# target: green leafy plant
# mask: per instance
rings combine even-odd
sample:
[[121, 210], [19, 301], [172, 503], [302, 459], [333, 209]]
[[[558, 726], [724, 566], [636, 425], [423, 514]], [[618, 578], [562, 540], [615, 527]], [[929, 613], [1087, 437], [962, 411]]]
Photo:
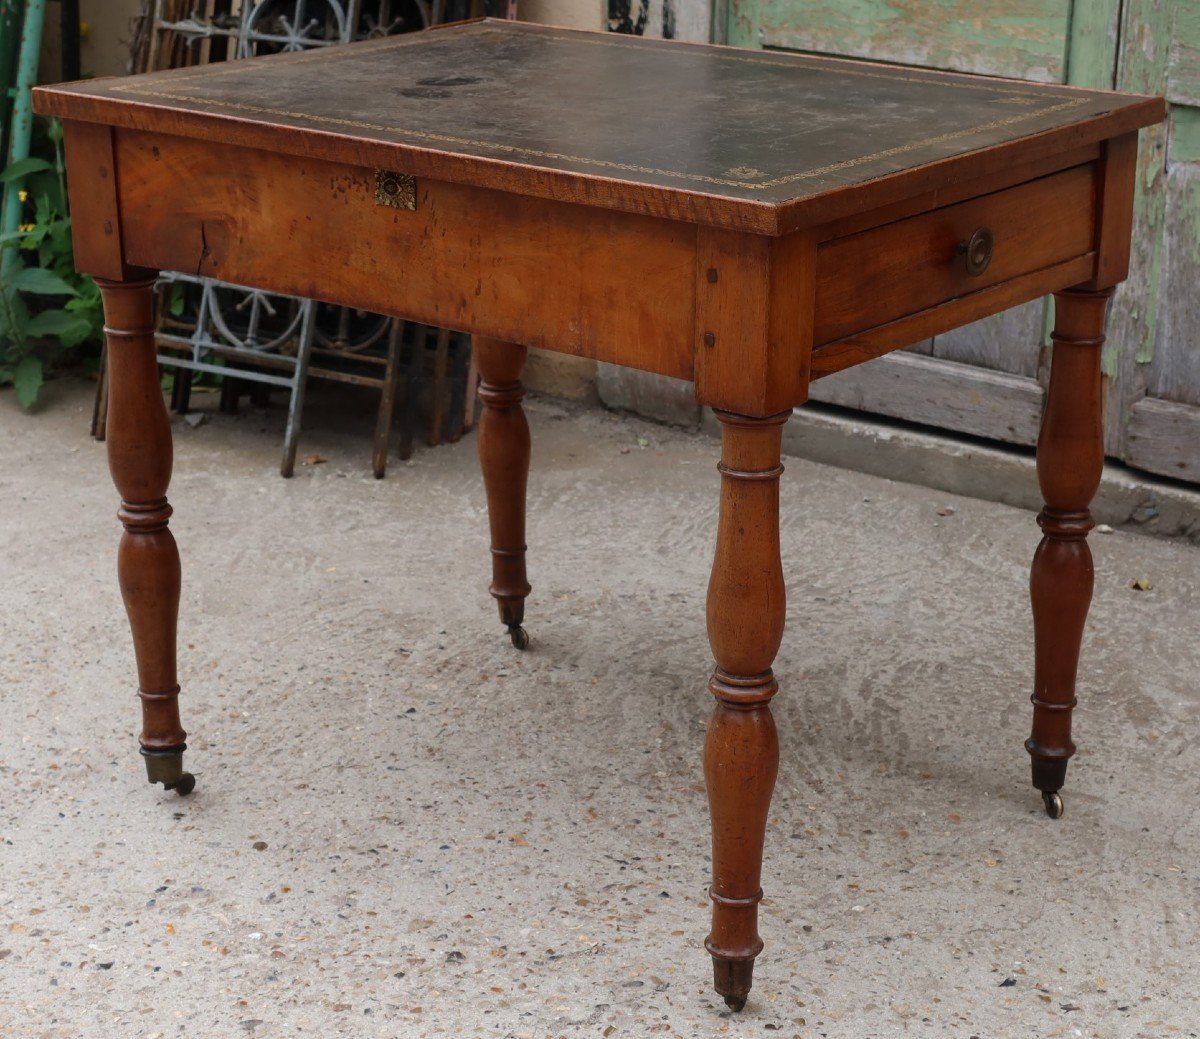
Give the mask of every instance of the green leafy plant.
[[4, 275], [0, 282], [0, 386], [12, 384], [22, 407], [29, 408], [35, 403], [48, 371], [54, 366], [84, 360], [94, 355], [103, 325], [100, 295], [92, 279], [75, 273], [61, 146], [61, 125], [52, 120], [37, 143], [54, 157], [50, 160], [36, 154], [12, 164], [0, 174], [0, 186], [22, 180], [26, 186], [22, 194], [23, 215], [29, 218], [17, 231], [0, 236], [0, 253], [4, 258]]

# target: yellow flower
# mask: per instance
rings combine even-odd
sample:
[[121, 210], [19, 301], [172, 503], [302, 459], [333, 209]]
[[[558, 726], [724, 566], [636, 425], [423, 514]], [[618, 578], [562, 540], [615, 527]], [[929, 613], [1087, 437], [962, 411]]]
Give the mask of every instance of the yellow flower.
[[18, 197], [20, 202], [26, 202], [28, 198], [28, 190], [20, 190], [18, 193]]
[[28, 233], [34, 231], [36, 227], [36, 225], [32, 223], [27, 224], [23, 224], [19, 225], [19, 231], [22, 233]]

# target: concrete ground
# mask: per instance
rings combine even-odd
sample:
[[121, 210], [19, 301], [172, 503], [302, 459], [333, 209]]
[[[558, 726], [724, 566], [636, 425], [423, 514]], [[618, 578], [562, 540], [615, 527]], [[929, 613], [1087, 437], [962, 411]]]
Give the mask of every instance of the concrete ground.
[[1125, 532], [1094, 536], [1098, 584], [1082, 669], [1077, 741], [1062, 821], [1047, 820], [1027, 775], [1031, 635], [1025, 580], [1037, 533], [1031, 513], [793, 459], [782, 484], [790, 628], [777, 664], [782, 765], [770, 824], [761, 929], [767, 943], [747, 1010], [735, 1018], [711, 992], [706, 954], [708, 831], [699, 754], [710, 709], [703, 609], [718, 495], [712, 439], [545, 399], [530, 402], [535, 447], [530, 499], [531, 651], [513, 651], [487, 597], [488, 540], [473, 437], [396, 464], [381, 483], [368, 475], [370, 408], [336, 426], [315, 393], [300, 454], [326, 457], [285, 482], [276, 475], [283, 410], [214, 417], [196, 429], [176, 421], [175, 530], [182, 548], [181, 685], [197, 792], [186, 800], [145, 784], [138, 755], [131, 650], [114, 578], [115, 504], [100, 446], [85, 438], [89, 387], [58, 381], [34, 417], [0, 394], [0, 1019], [5, 1039], [338, 1036], [640, 1037], [1168, 1037], [1200, 1033], [1200, 742], [1200, 546]]

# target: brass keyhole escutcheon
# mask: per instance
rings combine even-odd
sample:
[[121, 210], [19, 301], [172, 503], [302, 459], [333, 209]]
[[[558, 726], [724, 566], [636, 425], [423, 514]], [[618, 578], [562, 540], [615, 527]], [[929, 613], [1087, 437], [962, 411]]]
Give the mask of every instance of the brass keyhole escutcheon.
[[994, 248], [994, 236], [990, 229], [982, 227], [975, 231], [967, 242], [960, 244], [958, 251], [964, 255], [965, 268], [968, 275], [975, 276], [982, 275], [989, 265], [992, 259]]
[[375, 205], [405, 210], [416, 210], [416, 181], [413, 175], [378, 169], [375, 172]]

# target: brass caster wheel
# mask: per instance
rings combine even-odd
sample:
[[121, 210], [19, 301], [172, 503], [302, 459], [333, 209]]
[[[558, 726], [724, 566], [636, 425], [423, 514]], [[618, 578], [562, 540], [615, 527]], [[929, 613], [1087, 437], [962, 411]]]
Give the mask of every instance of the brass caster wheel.
[[197, 781], [192, 773], [184, 772], [177, 782], [165, 784], [165, 789], [174, 790], [179, 796], [184, 797], [190, 794], [194, 789]]
[[1049, 817], [1053, 819], [1058, 819], [1062, 817], [1064, 813], [1064, 803], [1058, 791], [1043, 791], [1042, 796], [1046, 812]]
[[745, 1007], [752, 983], [754, 961], [749, 959], [743, 960], [730, 960], [713, 956], [714, 974], [714, 987], [729, 1009], [735, 1013], [740, 1013]]
[[508, 628], [512, 645], [517, 649], [523, 651], [527, 649], [530, 641], [527, 633], [521, 625], [517, 624], [512, 624]]
[[181, 796], [186, 796], [192, 792], [196, 783], [194, 775], [183, 770], [182, 763], [186, 745], [163, 751], [142, 749], [141, 753], [146, 767], [147, 778], [150, 783], [161, 783], [166, 790], [174, 790]]

